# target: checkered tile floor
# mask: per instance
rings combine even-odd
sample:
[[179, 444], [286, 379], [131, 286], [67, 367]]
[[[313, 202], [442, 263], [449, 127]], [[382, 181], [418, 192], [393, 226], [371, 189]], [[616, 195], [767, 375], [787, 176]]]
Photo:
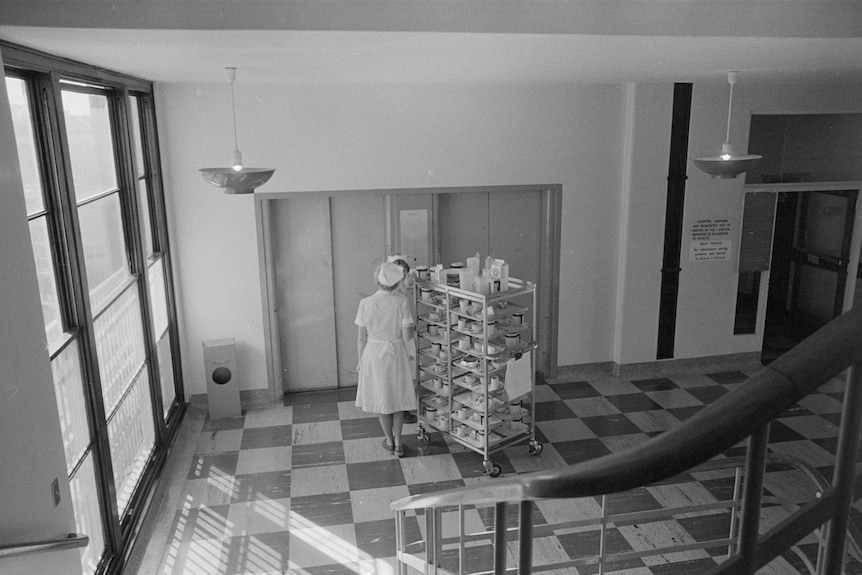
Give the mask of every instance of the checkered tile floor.
[[[286, 395], [284, 405], [248, 411], [240, 418], [205, 421], [184, 480], [160, 564], [159, 575], [395, 573], [395, 526], [389, 503], [404, 496], [493, 480], [483, 474], [482, 457], [436, 432], [428, 445], [416, 440], [415, 425], [405, 426], [406, 456], [400, 460], [382, 449], [378, 421], [353, 406], [354, 390]], [[507, 475], [563, 466], [623, 449], [673, 427], [748, 378], [742, 371], [627, 380], [607, 377], [586, 381], [559, 381], [537, 385], [535, 410], [537, 439], [544, 444], [541, 456], [531, 456], [525, 442], [500, 451], [491, 456]], [[801, 458], [831, 478], [844, 382], [833, 380], [773, 424], [769, 449]], [[726, 532], [726, 518], [719, 516], [681, 518], [663, 526], [620, 525], [609, 533], [610, 553], [666, 544], [670, 541], [698, 541]], [[614, 498], [614, 510], [639, 510], [728, 496], [733, 484], [732, 476], [704, 474], [686, 477], [682, 487], [650, 486]], [[665, 575], [699, 572], [715, 562], [707, 551], [640, 559], [612, 567], [627, 575]], [[553, 541], [536, 542], [536, 564], [597, 553], [597, 531], [558, 534]], [[791, 470], [776, 469], [767, 474], [766, 489], [773, 495], [801, 501], [811, 493]], [[557, 521], [562, 513], [578, 514], [595, 505], [595, 501], [570, 501], [536, 505], [534, 525]], [[805, 573], [804, 565], [795, 554], [774, 561], [762, 573]], [[491, 554], [486, 545], [470, 548], [470, 565], [489, 567]], [[477, 509], [476, 520], [490, 526], [491, 515]], [[851, 559], [847, 573], [862, 573], [860, 565]], [[814, 553], [814, 544], [804, 544], [805, 553]], [[741, 454], [745, 448], [735, 447], [729, 454]], [[577, 572], [596, 573], [595, 566]]]

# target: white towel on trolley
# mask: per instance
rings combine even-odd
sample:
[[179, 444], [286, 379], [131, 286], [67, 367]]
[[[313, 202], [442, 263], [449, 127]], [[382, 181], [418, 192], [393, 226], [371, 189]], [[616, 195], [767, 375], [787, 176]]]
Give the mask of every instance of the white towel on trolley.
[[517, 359], [508, 359], [505, 379], [505, 389], [510, 401], [514, 400], [532, 391], [532, 353], [527, 352]]

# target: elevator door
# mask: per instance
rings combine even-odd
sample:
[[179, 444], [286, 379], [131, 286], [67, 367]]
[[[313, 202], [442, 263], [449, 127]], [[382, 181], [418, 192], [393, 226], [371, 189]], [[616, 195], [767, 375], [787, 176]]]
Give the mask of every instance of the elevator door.
[[446, 266], [453, 262], [464, 260], [478, 251], [483, 261], [486, 256], [504, 259], [509, 263], [510, 275], [533, 282], [538, 281], [542, 251], [541, 240], [541, 191], [514, 191], [513, 192], [441, 194], [438, 200], [438, 262]]
[[385, 253], [384, 195], [347, 195], [335, 197], [308, 195], [274, 202], [273, 217], [274, 255], [277, 271], [277, 318], [279, 331], [283, 390], [289, 392], [329, 389], [357, 384], [356, 329], [354, 321], [359, 300], [376, 291], [372, 272]]
[[282, 372], [275, 377], [280, 375], [285, 392], [333, 388], [337, 385], [337, 362], [334, 327], [332, 242], [328, 198], [307, 197], [277, 201], [272, 209], [273, 229], [273, 248], [276, 271], [276, 312], [279, 336]]
[[[316, 197], [311, 195], [273, 201], [272, 218], [274, 258], [276, 270], [276, 315], [279, 331], [283, 389], [287, 392], [355, 386], [357, 382], [355, 313], [360, 299], [374, 292], [373, 268], [390, 252], [400, 251], [392, 236], [404, 236], [389, 230], [392, 214], [387, 218], [387, 196], [381, 193]], [[507, 260], [513, 277], [538, 282], [544, 247], [541, 242], [542, 191], [520, 191], [439, 193], [404, 203], [404, 208], [414, 212], [429, 208], [428, 245], [432, 264], [462, 261], [478, 252], [484, 258], [489, 255]]]
[[[550, 247], [542, 245], [542, 192], [531, 190], [519, 191], [443, 194], [438, 199], [438, 225], [437, 262], [447, 266], [453, 262], [461, 262], [478, 252], [483, 262], [487, 256], [507, 260], [511, 277], [538, 283], [540, 275], [543, 250]], [[537, 323], [535, 332], [537, 336], [541, 356], [537, 360], [536, 368], [545, 372], [549, 367], [544, 362], [545, 349], [554, 343], [544, 341], [544, 322], [543, 303], [538, 295], [544, 292], [537, 289]], [[532, 308], [532, 300], [518, 303]]]

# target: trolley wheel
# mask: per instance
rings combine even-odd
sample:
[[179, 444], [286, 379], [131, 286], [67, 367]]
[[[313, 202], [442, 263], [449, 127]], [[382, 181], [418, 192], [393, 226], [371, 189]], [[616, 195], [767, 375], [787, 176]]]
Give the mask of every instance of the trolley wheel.
[[428, 434], [423, 430], [419, 433], [418, 438], [421, 442], [425, 444], [429, 444], [431, 440], [430, 435]]
[[537, 441], [531, 441], [529, 445], [529, 453], [534, 456], [537, 456], [541, 454], [543, 450], [543, 444]]
[[499, 464], [491, 462], [485, 462], [485, 468], [484, 473], [489, 476], [493, 478], [500, 476], [502, 472], [502, 468]]

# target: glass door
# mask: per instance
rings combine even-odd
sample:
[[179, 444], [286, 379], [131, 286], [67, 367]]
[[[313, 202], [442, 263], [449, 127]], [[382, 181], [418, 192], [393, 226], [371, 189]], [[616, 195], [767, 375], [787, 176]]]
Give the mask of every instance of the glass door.
[[774, 235], [764, 342], [764, 356], [779, 355], [842, 313], [857, 192], [853, 191], [813, 191], [809, 192], [783, 193], [779, 196]]

